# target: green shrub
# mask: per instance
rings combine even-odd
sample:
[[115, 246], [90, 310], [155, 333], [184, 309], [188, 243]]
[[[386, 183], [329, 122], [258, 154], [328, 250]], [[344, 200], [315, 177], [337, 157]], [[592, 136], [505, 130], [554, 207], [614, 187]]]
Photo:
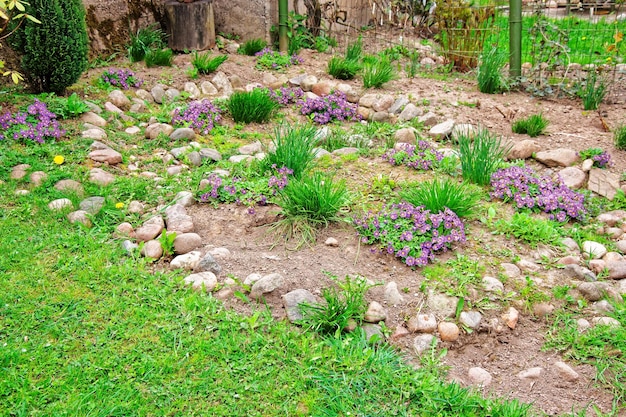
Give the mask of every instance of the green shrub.
[[379, 88], [384, 84], [392, 80], [396, 77], [395, 71], [390, 61], [385, 58], [379, 57], [375, 62], [364, 62], [362, 74], [364, 87], [368, 88], [372, 87]]
[[271, 119], [276, 110], [279, 108], [279, 104], [272, 100], [267, 89], [257, 89], [247, 92], [236, 92], [231, 95], [226, 104], [231, 115], [236, 123], [263, 123]]
[[608, 86], [605, 80], [599, 77], [595, 71], [590, 71], [587, 76], [583, 85], [579, 86], [577, 93], [582, 100], [584, 110], [596, 110], [606, 95]]
[[130, 62], [139, 62], [144, 60], [146, 54], [153, 49], [164, 49], [166, 46], [165, 40], [167, 35], [162, 30], [157, 28], [153, 25], [148, 27], [139, 29], [135, 34], [131, 34], [130, 43], [128, 46], [128, 54]]
[[486, 129], [480, 128], [475, 134], [465, 131], [458, 134], [456, 138], [459, 145], [459, 158], [461, 163], [462, 177], [466, 180], [479, 185], [486, 185], [490, 183], [491, 176], [496, 170], [510, 150], [510, 146], [504, 146], [501, 138], [492, 134]]
[[559, 245], [561, 238], [558, 230], [559, 224], [553, 221], [544, 219], [536, 218], [527, 213], [521, 212], [516, 212], [511, 219], [505, 219], [499, 220], [494, 224], [497, 231], [508, 236], [513, 236], [527, 243], [534, 248], [540, 243], [547, 245]]
[[238, 50], [239, 53], [245, 55], [250, 56], [254, 56], [258, 52], [264, 49], [267, 45], [267, 41], [258, 38], [256, 39], [252, 39], [248, 40], [241, 45]]
[[332, 76], [337, 79], [346, 80], [350, 80], [354, 78], [361, 68], [361, 64], [357, 61], [350, 60], [340, 57], [335, 56], [330, 59], [328, 63], [327, 72]]
[[61, 97], [53, 97], [46, 100], [48, 110], [52, 112], [62, 119], [68, 119], [75, 118], [91, 109], [80, 99], [76, 93], [74, 93], [67, 98]]
[[145, 63], [148, 68], [158, 66], [171, 66], [173, 59], [173, 51], [170, 49], [151, 49], [145, 54], [144, 59]]
[[496, 48], [492, 47], [491, 49], [485, 50], [481, 56], [477, 74], [477, 79], [479, 91], [483, 93], [492, 94], [499, 93], [508, 89], [507, 83], [503, 73], [503, 69], [507, 61], [507, 57]]
[[212, 56], [208, 51], [202, 54], [198, 54], [196, 50], [191, 61], [193, 67], [197, 69], [198, 73], [203, 74], [208, 74], [216, 71], [218, 67], [228, 59], [228, 55], [220, 55]]
[[545, 133], [545, 130], [549, 123], [549, 121], [544, 118], [542, 114], [535, 114], [523, 119], [518, 120], [513, 123], [512, 128], [512, 132], [520, 134], [527, 134], [531, 137], [536, 137]]
[[482, 194], [477, 187], [464, 183], [460, 183], [454, 180], [445, 178], [443, 179], [436, 179], [419, 183], [416, 186], [407, 188], [400, 192], [400, 197], [415, 206], [423, 206], [432, 213], [436, 213], [443, 212], [446, 207], [456, 213], [458, 217], [466, 217], [474, 213], [477, 204]]
[[314, 149], [317, 143], [316, 139], [317, 129], [311, 125], [282, 125], [275, 128], [275, 136], [273, 139], [273, 150], [269, 152], [262, 162], [266, 171], [272, 170], [274, 165], [277, 168], [287, 167], [292, 170], [292, 174], [294, 178], [299, 178], [311, 168], [315, 159]]
[[26, 19], [14, 38], [14, 46], [22, 55], [22, 68], [31, 87], [36, 92], [53, 92], [60, 95], [64, 93], [66, 88], [76, 82], [88, 65], [88, 39], [85, 18], [85, 11], [81, 0], [32, 0], [27, 12], [42, 22], [36, 23]]
[[626, 150], [626, 124], [625, 124], [618, 126], [614, 131], [614, 141], [616, 148], [623, 150]]

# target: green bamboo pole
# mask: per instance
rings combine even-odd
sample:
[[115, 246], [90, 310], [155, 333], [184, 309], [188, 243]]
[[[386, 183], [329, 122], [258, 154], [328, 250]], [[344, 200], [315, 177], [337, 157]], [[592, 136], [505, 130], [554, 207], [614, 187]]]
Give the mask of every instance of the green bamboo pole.
[[509, 38], [510, 42], [509, 46], [510, 50], [509, 65], [509, 69], [510, 77], [515, 78], [521, 77], [521, 71], [522, 33], [522, 0], [510, 0], [509, 21]]
[[279, 48], [280, 52], [288, 52], [288, 38], [287, 31], [288, 9], [288, 0], [278, 0], [279, 20]]

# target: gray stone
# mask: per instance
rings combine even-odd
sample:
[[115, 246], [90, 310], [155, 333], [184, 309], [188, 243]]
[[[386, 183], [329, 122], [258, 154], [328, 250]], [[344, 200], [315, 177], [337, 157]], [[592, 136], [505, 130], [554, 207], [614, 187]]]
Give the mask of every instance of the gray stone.
[[318, 83], [318, 78], [312, 75], [305, 75], [302, 79], [300, 83], [300, 85], [301, 89], [305, 92], [311, 91], [314, 85]]
[[184, 85], [184, 91], [190, 95], [188, 96], [192, 99], [196, 99], [200, 97], [201, 93], [201, 92], [197, 85], [193, 82], [186, 82]]
[[163, 123], [153, 123], [146, 127], [145, 132], [145, 137], [149, 139], [153, 139], [157, 138], [161, 134], [162, 134], [168, 137], [172, 133], [174, 129], [171, 125]]
[[167, 102], [171, 102], [175, 100], [180, 96], [180, 92], [178, 89], [174, 88], [168, 88], [165, 92], [163, 99], [169, 101]]
[[591, 324], [588, 320], [581, 318], [577, 320], [577, 328], [579, 333], [581, 333], [591, 328]]
[[432, 127], [438, 124], [438, 118], [436, 114], [432, 112], [427, 112], [427, 113], [419, 117], [418, 120], [424, 127]]
[[138, 89], [135, 91], [135, 95], [142, 100], [143, 100], [149, 103], [154, 103], [154, 98], [152, 94], [144, 89]]
[[233, 88], [231, 83], [227, 76], [223, 72], [219, 71], [214, 76], [211, 81], [218, 91], [224, 96], [230, 96], [233, 92]]
[[107, 139], [108, 136], [104, 130], [97, 128], [91, 128], [93, 129], [88, 129], [82, 132], [81, 134], [82, 138], [88, 139], [99, 140]]
[[582, 245], [582, 254], [592, 259], [599, 259], [603, 257], [607, 252], [607, 250], [605, 246], [597, 242], [591, 241], [584, 241]]
[[81, 209], [92, 215], [97, 214], [101, 210], [104, 205], [105, 201], [105, 197], [95, 196], [86, 198], [86, 199], [80, 202], [79, 207]]
[[570, 166], [574, 164], [579, 161], [579, 156], [577, 152], [571, 149], [558, 148], [558, 149], [537, 152], [534, 156], [536, 160], [540, 162], [549, 167], [565, 167]]
[[255, 299], [259, 299], [263, 295], [271, 292], [284, 286], [284, 279], [281, 274], [276, 273], [272, 273], [274, 274], [265, 275], [252, 286], [250, 294], [251, 298]]
[[415, 129], [413, 128], [402, 128], [397, 130], [394, 134], [395, 141], [398, 142], [414, 144], [416, 141], [416, 136]]
[[90, 110], [92, 112], [97, 114], [101, 114], [102, 113], [102, 109], [99, 106], [92, 102], [87, 100], [84, 101], [84, 102]]
[[165, 94], [165, 90], [164, 86], [157, 84], [151, 90], [152, 97], [155, 102], [159, 104], [162, 104], [164, 99]]
[[245, 145], [241, 146], [238, 150], [239, 153], [243, 155], [253, 155], [257, 153], [262, 152], [263, 148], [263, 147], [260, 141], [255, 141], [255, 142]]
[[212, 272], [206, 271], [205, 272], [195, 273], [188, 276], [184, 278], [184, 283], [187, 285], [191, 285], [194, 290], [199, 291], [203, 291], [210, 292], [214, 290], [217, 284], [217, 278]]
[[364, 321], [371, 323], [376, 323], [386, 320], [387, 314], [383, 306], [379, 303], [373, 300], [368, 306], [368, 308], [364, 316]]
[[138, 246], [137, 244], [129, 240], [124, 240], [121, 245], [125, 253], [129, 255], [134, 253]]
[[547, 303], [539, 303], [533, 305], [533, 312], [537, 317], [542, 318], [552, 314], [555, 308], [556, 307], [551, 304]]
[[592, 169], [595, 162], [594, 163], [593, 159], [588, 159], [584, 160], [581, 166], [581, 168], [584, 172], [588, 172]]
[[395, 100], [393, 104], [389, 107], [388, 112], [391, 114], [400, 114], [404, 108], [409, 102], [408, 98], [404, 96], [401, 96]]
[[12, 168], [10, 175], [10, 178], [13, 179], [18, 180], [23, 178], [27, 176], [27, 170], [30, 169], [30, 165], [26, 164], [21, 164]]
[[160, 259], [163, 255], [163, 248], [161, 244], [158, 240], [150, 240], [145, 242], [141, 251], [141, 255], [148, 258], [156, 259]]
[[37, 187], [42, 185], [44, 181], [48, 178], [48, 174], [42, 171], [36, 171], [32, 173], [31, 173], [29, 179], [30, 177], [30, 182]]
[[576, 167], [567, 167], [562, 169], [558, 174], [563, 181], [566, 186], [572, 189], [578, 189], [583, 187], [587, 179], [586, 173], [580, 169]]
[[615, 311], [615, 309], [611, 303], [610, 305], [610, 302], [606, 300], [599, 300], [592, 305], [592, 309], [597, 313], [602, 313], [606, 314], [607, 313], [611, 313]]
[[608, 287], [605, 283], [599, 282], [581, 282], [577, 287], [577, 289], [586, 300], [594, 302], [602, 299]]
[[385, 111], [377, 111], [379, 112], [374, 112], [371, 116], [371, 120], [374, 122], [385, 122], [389, 120], [389, 113]]
[[620, 188], [620, 182], [619, 184], [620, 177], [616, 174], [603, 169], [594, 168], [589, 171], [588, 188], [589, 190], [594, 192], [611, 200], [613, 200], [617, 192]]
[[442, 294], [435, 293], [431, 291], [428, 296], [427, 300], [427, 304], [430, 310], [436, 315], [443, 318], [448, 317], [453, 317], [455, 314], [458, 302], [458, 298]]
[[63, 210], [69, 208], [73, 208], [73, 204], [72, 201], [66, 198], [60, 198], [62, 199], [57, 199], [52, 201], [48, 204], [48, 208], [51, 210], [56, 210], [54, 211]]
[[88, 154], [88, 157], [94, 161], [104, 163], [111, 165], [115, 165], [122, 162], [122, 155], [118, 152], [110, 148], [108, 149], [94, 150]]
[[170, 139], [175, 140], [194, 140], [196, 136], [195, 132], [193, 129], [189, 128], [177, 128], [169, 135]]
[[184, 206], [180, 204], [175, 204], [175, 205], [168, 207], [165, 212], [165, 218], [168, 232], [174, 232], [181, 234], [192, 232], [194, 228], [193, 218], [187, 214]]
[[501, 265], [500, 266], [503, 272], [506, 277], [512, 279], [519, 278], [521, 275], [521, 269], [517, 265], [510, 263], [501, 263]]
[[422, 114], [422, 112], [418, 107], [411, 103], [409, 103], [405, 105], [398, 118], [398, 120], [402, 122], [405, 121], [409, 121], [414, 119]]
[[617, 289], [620, 294], [625, 295], [626, 295], [626, 279], [621, 279], [623, 280], [618, 281], [618, 285]]
[[592, 320], [592, 324], [595, 326], [599, 326], [597, 325], [604, 326], [617, 327], [621, 327], [621, 326], [620, 322], [616, 319], [611, 317], [594, 317]]
[[385, 286], [384, 291], [384, 295], [386, 303], [393, 306], [401, 305], [403, 302], [403, 297], [399, 291], [395, 282], [391, 281]]
[[197, 167], [202, 165], [202, 158], [199, 152], [195, 151], [191, 151], [187, 156], [187, 159], [192, 166], [196, 166]]
[[203, 148], [198, 151], [200, 155], [203, 160], [206, 159], [214, 161], [220, 161], [222, 158], [222, 156], [217, 150], [209, 148]]
[[414, 338], [413, 343], [413, 348], [416, 354], [419, 356], [423, 353], [429, 350], [436, 345], [437, 339], [431, 334], [420, 334]]
[[143, 214], [144, 212], [144, 204], [138, 201], [134, 200], [129, 203], [128, 208], [128, 212], [132, 214]]
[[207, 253], [200, 261], [196, 269], [196, 271], [200, 272], [209, 271], [215, 274], [215, 275], [219, 275], [222, 269], [218, 262], [214, 258], [211, 254]]
[[385, 338], [380, 325], [371, 323], [364, 323], [361, 327], [364, 333], [365, 338], [369, 343], [373, 343], [377, 344], [383, 342]]
[[459, 321], [465, 326], [472, 329], [478, 329], [482, 320], [482, 316], [480, 312], [476, 311], [470, 311], [468, 312], [462, 311], [459, 317]]
[[615, 226], [626, 219], [626, 211], [622, 210], [615, 210], [608, 212], [602, 213], [596, 217], [597, 221], [611, 227]]
[[527, 159], [531, 157], [534, 153], [539, 152], [541, 148], [539, 144], [534, 140], [529, 139], [514, 143], [512, 147], [507, 156], [507, 159], [511, 160], [522, 159]]
[[188, 191], [182, 191], [178, 192], [173, 201], [177, 204], [179, 204], [183, 206], [184, 207], [189, 207], [195, 204], [195, 199], [192, 192]]
[[125, 116], [124, 111], [112, 103], [107, 101], [104, 105], [104, 110], [109, 112], [117, 114], [121, 116]]
[[200, 262], [201, 253], [198, 251], [194, 251], [177, 256], [171, 261], [170, 266], [171, 269], [177, 269], [194, 270]]
[[525, 259], [520, 259], [516, 264], [519, 268], [521, 270], [525, 272], [537, 272], [541, 270], [541, 266], [536, 263], [532, 261]]
[[326, 246], [333, 247], [338, 247], [339, 245], [339, 244], [338, 240], [333, 237], [330, 237], [326, 239], [324, 243]]
[[358, 105], [362, 107], [371, 108], [372, 108], [375, 102], [378, 98], [378, 95], [373, 93], [367, 93], [369, 94], [364, 94], [359, 100]]
[[385, 112], [389, 113], [390, 107], [394, 104], [395, 100], [393, 96], [388, 94], [378, 95], [376, 99], [372, 105], [372, 109], [376, 112]]
[[415, 316], [411, 317], [407, 323], [407, 327], [410, 332], [430, 333], [434, 333], [437, 328], [437, 322], [436, 318], [434, 314], [418, 314]]
[[120, 90], [114, 90], [109, 93], [108, 97], [111, 103], [117, 107], [124, 110], [129, 110], [131, 103], [127, 96]]
[[576, 253], [580, 253], [580, 248], [578, 244], [574, 239], [568, 237], [563, 239], [562, 238], [561, 242], [566, 248], [572, 252]]
[[455, 120], [446, 120], [446, 121], [438, 124], [434, 126], [429, 130], [429, 134], [433, 139], [438, 140], [442, 140], [447, 138], [451, 134], [455, 124]]
[[178, 234], [174, 240], [174, 250], [175, 254], [183, 254], [188, 253], [202, 245], [202, 239], [198, 234], [194, 233], [181, 233], [183, 234]]
[[542, 372], [543, 372], [543, 368], [539, 367], [534, 367], [525, 370], [518, 373], [517, 376], [519, 379], [528, 380], [536, 380], [540, 377]]
[[134, 235], [134, 229], [132, 225], [128, 222], [123, 222], [117, 226], [115, 231], [116, 235], [120, 236], [129, 237], [133, 237]]
[[107, 123], [107, 121], [103, 118], [97, 114], [91, 111], [84, 113], [80, 116], [80, 120], [85, 123], [88, 123], [95, 126], [100, 127], [105, 127]]
[[68, 179], [64, 179], [66, 180], [61, 180], [56, 183], [54, 187], [57, 190], [62, 192], [66, 191], [73, 192], [81, 196], [84, 192], [83, 186], [78, 182], [74, 180]]
[[256, 273], [250, 273], [244, 280], [244, 285], [250, 286], [251, 287], [252, 286], [258, 281], [264, 277], [260, 274]]
[[566, 265], [563, 271], [565, 275], [570, 278], [583, 280], [592, 282], [593, 281], [597, 281], [597, 275], [587, 268], [576, 264], [569, 264], [571, 265]]
[[169, 153], [177, 159], [181, 159], [184, 155], [184, 154], [188, 152], [192, 149], [191, 146], [182, 146], [184, 147], [180, 147], [172, 148]]
[[484, 276], [482, 280], [483, 285], [484, 289], [488, 292], [503, 293], [504, 289], [504, 286], [502, 282], [497, 279], [493, 277], [488, 276]]
[[290, 322], [295, 322], [302, 320], [303, 316], [300, 307], [301, 304], [305, 304], [312, 305], [316, 304], [316, 300], [313, 294], [309, 291], [305, 289], [297, 289], [284, 294], [282, 297], [287, 316]]
[[125, 133], [129, 134], [130, 135], [136, 135], [140, 133], [141, 131], [142, 130], [138, 127], [136, 126], [132, 126], [125, 129]]
[[201, 93], [204, 95], [211, 96], [215, 96], [219, 93], [216, 87], [209, 81], [203, 81], [200, 85]]
[[234, 155], [229, 158], [229, 162], [236, 164], [244, 162], [248, 162], [253, 160], [254, 159], [252, 156], [248, 155]]
[[486, 370], [482, 368], [478, 367], [471, 367], [468, 371], [468, 376], [470, 380], [472, 385], [486, 387], [490, 385], [493, 379], [490, 373]]
[[148, 220], [140, 227], [136, 229], [135, 233], [137, 240], [142, 241], [148, 241], [154, 239], [161, 234], [164, 228], [164, 220], [160, 215], [156, 215]]
[[554, 367], [560, 377], [569, 382], [576, 382], [579, 378], [579, 374], [575, 370], [565, 363], [560, 361], [554, 362]]
[[78, 223], [83, 225], [87, 227], [91, 227], [92, 224], [88, 213], [84, 210], [76, 210], [78, 211], [74, 211], [67, 214], [67, 218], [69, 222], [73, 224]]
[[96, 140], [90, 145], [90, 149], [95, 150], [99, 150], [110, 149], [110, 146], [109, 146], [102, 142]]
[[355, 147], [345, 147], [343, 148], [337, 149], [332, 152], [333, 155], [343, 155], [354, 154], [359, 152], [359, 149]]
[[614, 261], [606, 262], [606, 267], [608, 271], [608, 279], [620, 280], [626, 278], [626, 261], [622, 260], [620, 261]]
[[218, 247], [210, 250], [209, 253], [215, 257], [220, 258], [226, 258], [231, 256], [231, 253], [227, 248], [223, 247]]
[[94, 168], [90, 170], [89, 177], [89, 182], [103, 186], [107, 186], [115, 181], [115, 176], [112, 174], [99, 168]]
[[175, 176], [178, 175], [188, 168], [184, 165], [174, 165], [176, 166], [171, 166], [166, 169], [166, 171], [167, 175], [171, 176]]

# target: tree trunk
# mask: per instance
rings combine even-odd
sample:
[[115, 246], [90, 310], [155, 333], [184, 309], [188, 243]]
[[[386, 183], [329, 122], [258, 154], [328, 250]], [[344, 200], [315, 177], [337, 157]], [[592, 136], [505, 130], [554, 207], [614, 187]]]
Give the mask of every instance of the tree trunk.
[[194, 2], [186, 3], [175, 0], [167, 0], [164, 5], [167, 22], [167, 31], [169, 35], [168, 42], [170, 48], [179, 51], [186, 50], [190, 51], [195, 50], [204, 50], [212, 48], [215, 44], [215, 27], [212, 0], [198, 0]]

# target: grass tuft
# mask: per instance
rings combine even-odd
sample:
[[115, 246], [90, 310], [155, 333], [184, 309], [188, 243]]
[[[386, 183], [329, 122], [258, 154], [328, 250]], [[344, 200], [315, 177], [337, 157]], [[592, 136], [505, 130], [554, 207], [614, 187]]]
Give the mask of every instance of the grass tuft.
[[270, 96], [268, 90], [258, 88], [249, 92], [245, 91], [237, 92], [233, 93], [226, 103], [228, 110], [236, 123], [263, 123], [269, 121], [280, 106]]
[[153, 26], [148, 26], [150, 27], [139, 29], [135, 34], [131, 34], [130, 43], [128, 46], [128, 54], [130, 62], [139, 62], [143, 60], [148, 52], [153, 49], [162, 49], [166, 47], [165, 39], [167, 35], [160, 29], [158, 29]]
[[367, 88], [380, 88], [386, 83], [396, 78], [396, 73], [390, 61], [386, 58], [381, 58], [373, 62], [365, 62], [363, 68], [362, 74], [364, 87]]
[[238, 50], [239, 53], [245, 55], [250, 56], [254, 56], [258, 52], [262, 50], [267, 46], [267, 42], [263, 39], [258, 38], [256, 39], [252, 39], [248, 40], [241, 45]]
[[512, 128], [512, 132], [520, 134], [527, 134], [531, 137], [536, 137], [545, 133], [545, 130], [549, 123], [549, 121], [541, 114], [535, 114], [523, 119], [518, 120], [513, 123]]
[[214, 56], [208, 52], [202, 54], [198, 54], [196, 50], [191, 61], [192, 64], [199, 74], [208, 74], [216, 71], [218, 67], [228, 59], [228, 55], [218, 55]]
[[275, 128], [275, 136], [272, 141], [274, 149], [269, 152], [262, 162], [266, 172], [274, 169], [273, 167], [279, 168], [286, 167], [293, 171], [292, 176], [298, 179], [312, 167], [315, 159], [314, 149], [317, 142], [316, 138], [317, 130], [313, 125], [283, 125]]
[[461, 165], [462, 177], [466, 180], [481, 186], [486, 185], [490, 183], [491, 176], [498, 168], [508, 153], [511, 146], [504, 146], [501, 138], [494, 135], [484, 128], [479, 128], [476, 133], [465, 132], [461, 132], [456, 136], [459, 146], [459, 157]]
[[349, 60], [345, 58], [341, 57], [334, 56], [328, 61], [327, 70], [328, 74], [332, 76], [337, 79], [346, 80], [350, 80], [354, 78], [361, 68], [361, 64], [357, 61]]
[[489, 50], [484, 51], [481, 56], [477, 74], [478, 87], [480, 92], [490, 94], [496, 94], [509, 89], [505, 78], [503, 74], [503, 69], [507, 61], [507, 57], [496, 48], [493, 47]]
[[618, 126], [614, 131], [614, 143], [617, 149], [626, 150], [626, 124], [625, 124]]
[[498, 232], [509, 236], [513, 236], [529, 244], [532, 248], [536, 248], [539, 243], [543, 244], [553, 246], [562, 240], [558, 230], [559, 224], [551, 220], [538, 218], [524, 212], [516, 212], [511, 219], [506, 219], [500, 220], [495, 223], [495, 227]]
[[596, 110], [601, 102], [602, 102], [608, 91], [608, 87], [606, 81], [598, 76], [595, 71], [590, 71], [587, 76], [583, 85], [579, 87], [577, 94], [582, 100], [584, 110]]
[[150, 49], [145, 55], [144, 60], [147, 67], [149, 68], [157, 66], [172, 66], [173, 56], [173, 51], [170, 49]]
[[413, 187], [406, 188], [400, 192], [400, 197], [415, 206], [423, 206], [432, 213], [436, 213], [443, 212], [446, 207], [453, 211], [460, 217], [467, 217], [473, 214], [480, 199], [482, 194], [478, 188], [470, 184], [458, 182], [448, 178], [436, 179], [419, 183]]

